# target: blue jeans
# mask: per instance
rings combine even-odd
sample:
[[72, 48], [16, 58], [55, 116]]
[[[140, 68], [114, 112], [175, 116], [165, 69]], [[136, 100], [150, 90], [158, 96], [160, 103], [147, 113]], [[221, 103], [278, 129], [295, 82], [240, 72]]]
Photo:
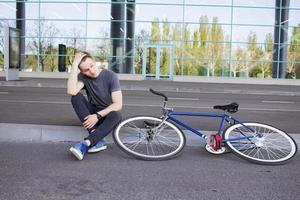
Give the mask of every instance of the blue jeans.
[[[91, 146], [93, 146], [99, 141], [108, 135], [122, 119], [121, 116], [120, 112], [114, 111], [112, 111], [107, 115], [99, 120], [96, 125], [92, 128], [88, 130], [90, 134], [89, 135], [89, 136], [85, 138], [91, 141]], [[89, 103], [85, 97], [80, 93], [77, 94], [71, 97], [71, 102], [74, 109], [81, 122], [83, 123], [85, 117], [91, 114], [95, 114], [95, 113], [100, 111], [103, 109]], [[91, 132], [91, 131], [95, 129], [95, 131]]]

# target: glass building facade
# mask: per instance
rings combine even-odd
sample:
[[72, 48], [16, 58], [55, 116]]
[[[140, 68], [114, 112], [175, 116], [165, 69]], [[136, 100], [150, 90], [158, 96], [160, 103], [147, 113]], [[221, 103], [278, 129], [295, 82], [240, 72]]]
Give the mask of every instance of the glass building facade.
[[[167, 77], [171, 75], [187, 75], [217, 77], [251, 77], [268, 78], [272, 77], [274, 63], [285, 63], [285, 69], [284, 78], [300, 78], [300, 0], [290, 0], [288, 7], [278, 8], [278, 2], [286, 2], [282, 0], [266, 0], [154, 0], [138, 0], [134, 1], [118, 0], [113, 1], [107, 0], [27, 0], [25, 4], [25, 62], [23, 71], [42, 71], [55, 72], [59, 71], [58, 65], [59, 43], [66, 46], [66, 71], [70, 68], [75, 51], [80, 50], [88, 51], [105, 66], [110, 67], [114, 56], [123, 64], [126, 57], [131, 57], [134, 63], [129, 66], [131, 73], [149, 76]], [[16, 1], [6, 0], [0, 0], [0, 70], [3, 70], [4, 26], [16, 27]], [[120, 27], [120, 31], [124, 33], [122, 38], [111, 38], [111, 24], [113, 20], [111, 9], [113, 3], [124, 4], [124, 14], [125, 18], [120, 20], [125, 28]], [[278, 56], [274, 59], [276, 41], [276, 27], [285, 26], [283, 30], [287, 35], [287, 40], [278, 49], [286, 48], [286, 60]], [[125, 46], [116, 56], [112, 51], [112, 40], [123, 40], [125, 45], [127, 40], [133, 41], [133, 48], [130, 53], [125, 51]], [[288, 22], [275, 24], [276, 9], [282, 9], [288, 11]], [[126, 20], [127, 13], [125, 4], [134, 4], [134, 19]], [[134, 38], [126, 37], [128, 22], [134, 23]], [[277, 37], [282, 37], [282, 31], [278, 30]]]

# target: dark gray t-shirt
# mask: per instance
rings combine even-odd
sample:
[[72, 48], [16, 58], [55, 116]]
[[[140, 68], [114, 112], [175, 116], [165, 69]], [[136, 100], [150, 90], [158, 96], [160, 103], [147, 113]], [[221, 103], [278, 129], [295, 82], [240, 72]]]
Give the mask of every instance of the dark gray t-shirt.
[[113, 72], [109, 70], [105, 69], [102, 69], [101, 73], [95, 78], [91, 78], [87, 76], [82, 73], [79, 73], [78, 78], [78, 80], [83, 82], [84, 84], [84, 88], [87, 94], [88, 100], [90, 103], [99, 108], [103, 109], [107, 107], [112, 104], [112, 100], [111, 93], [117, 91], [121, 90], [120, 87], [119, 81], [117, 75]]

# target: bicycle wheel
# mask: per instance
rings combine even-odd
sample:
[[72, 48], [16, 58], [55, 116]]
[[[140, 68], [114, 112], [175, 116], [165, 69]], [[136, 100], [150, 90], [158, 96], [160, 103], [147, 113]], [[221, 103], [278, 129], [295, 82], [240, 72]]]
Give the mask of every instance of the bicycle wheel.
[[224, 131], [223, 136], [226, 144], [231, 150], [234, 153], [238, 156], [250, 161], [260, 164], [282, 164], [286, 162], [292, 158], [297, 152], [297, 146], [295, 142], [288, 134], [281, 130], [272, 126], [264, 124], [251, 122], [246, 122], [248, 123], [236, 124], [229, 127]]
[[186, 141], [185, 136], [180, 129], [173, 124], [167, 121], [162, 122], [162, 120], [158, 118], [149, 116], [134, 116], [136, 117], [131, 117], [122, 121], [115, 129], [113, 136], [115, 143], [124, 151], [130, 155], [140, 159], [147, 160], [164, 160], [172, 158], [178, 154], [182, 150], [185, 145]]

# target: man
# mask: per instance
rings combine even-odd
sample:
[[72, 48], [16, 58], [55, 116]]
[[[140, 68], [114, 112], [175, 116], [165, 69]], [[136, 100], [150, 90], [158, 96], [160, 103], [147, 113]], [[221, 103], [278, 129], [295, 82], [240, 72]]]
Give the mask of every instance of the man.
[[[82, 160], [86, 152], [98, 152], [106, 148], [106, 142], [102, 139], [108, 135], [121, 120], [121, 115], [119, 111], [122, 109], [122, 93], [117, 75], [111, 71], [100, 67], [100, 63], [96, 62], [88, 52], [80, 52], [75, 55], [67, 85], [67, 93], [72, 96], [71, 98], [71, 102], [77, 115], [81, 121], [83, 126], [89, 133], [88, 137], [84, 138], [84, 140], [72, 146], [70, 150], [75, 157], [79, 160]], [[87, 95], [87, 100], [79, 91], [84, 88]]]

